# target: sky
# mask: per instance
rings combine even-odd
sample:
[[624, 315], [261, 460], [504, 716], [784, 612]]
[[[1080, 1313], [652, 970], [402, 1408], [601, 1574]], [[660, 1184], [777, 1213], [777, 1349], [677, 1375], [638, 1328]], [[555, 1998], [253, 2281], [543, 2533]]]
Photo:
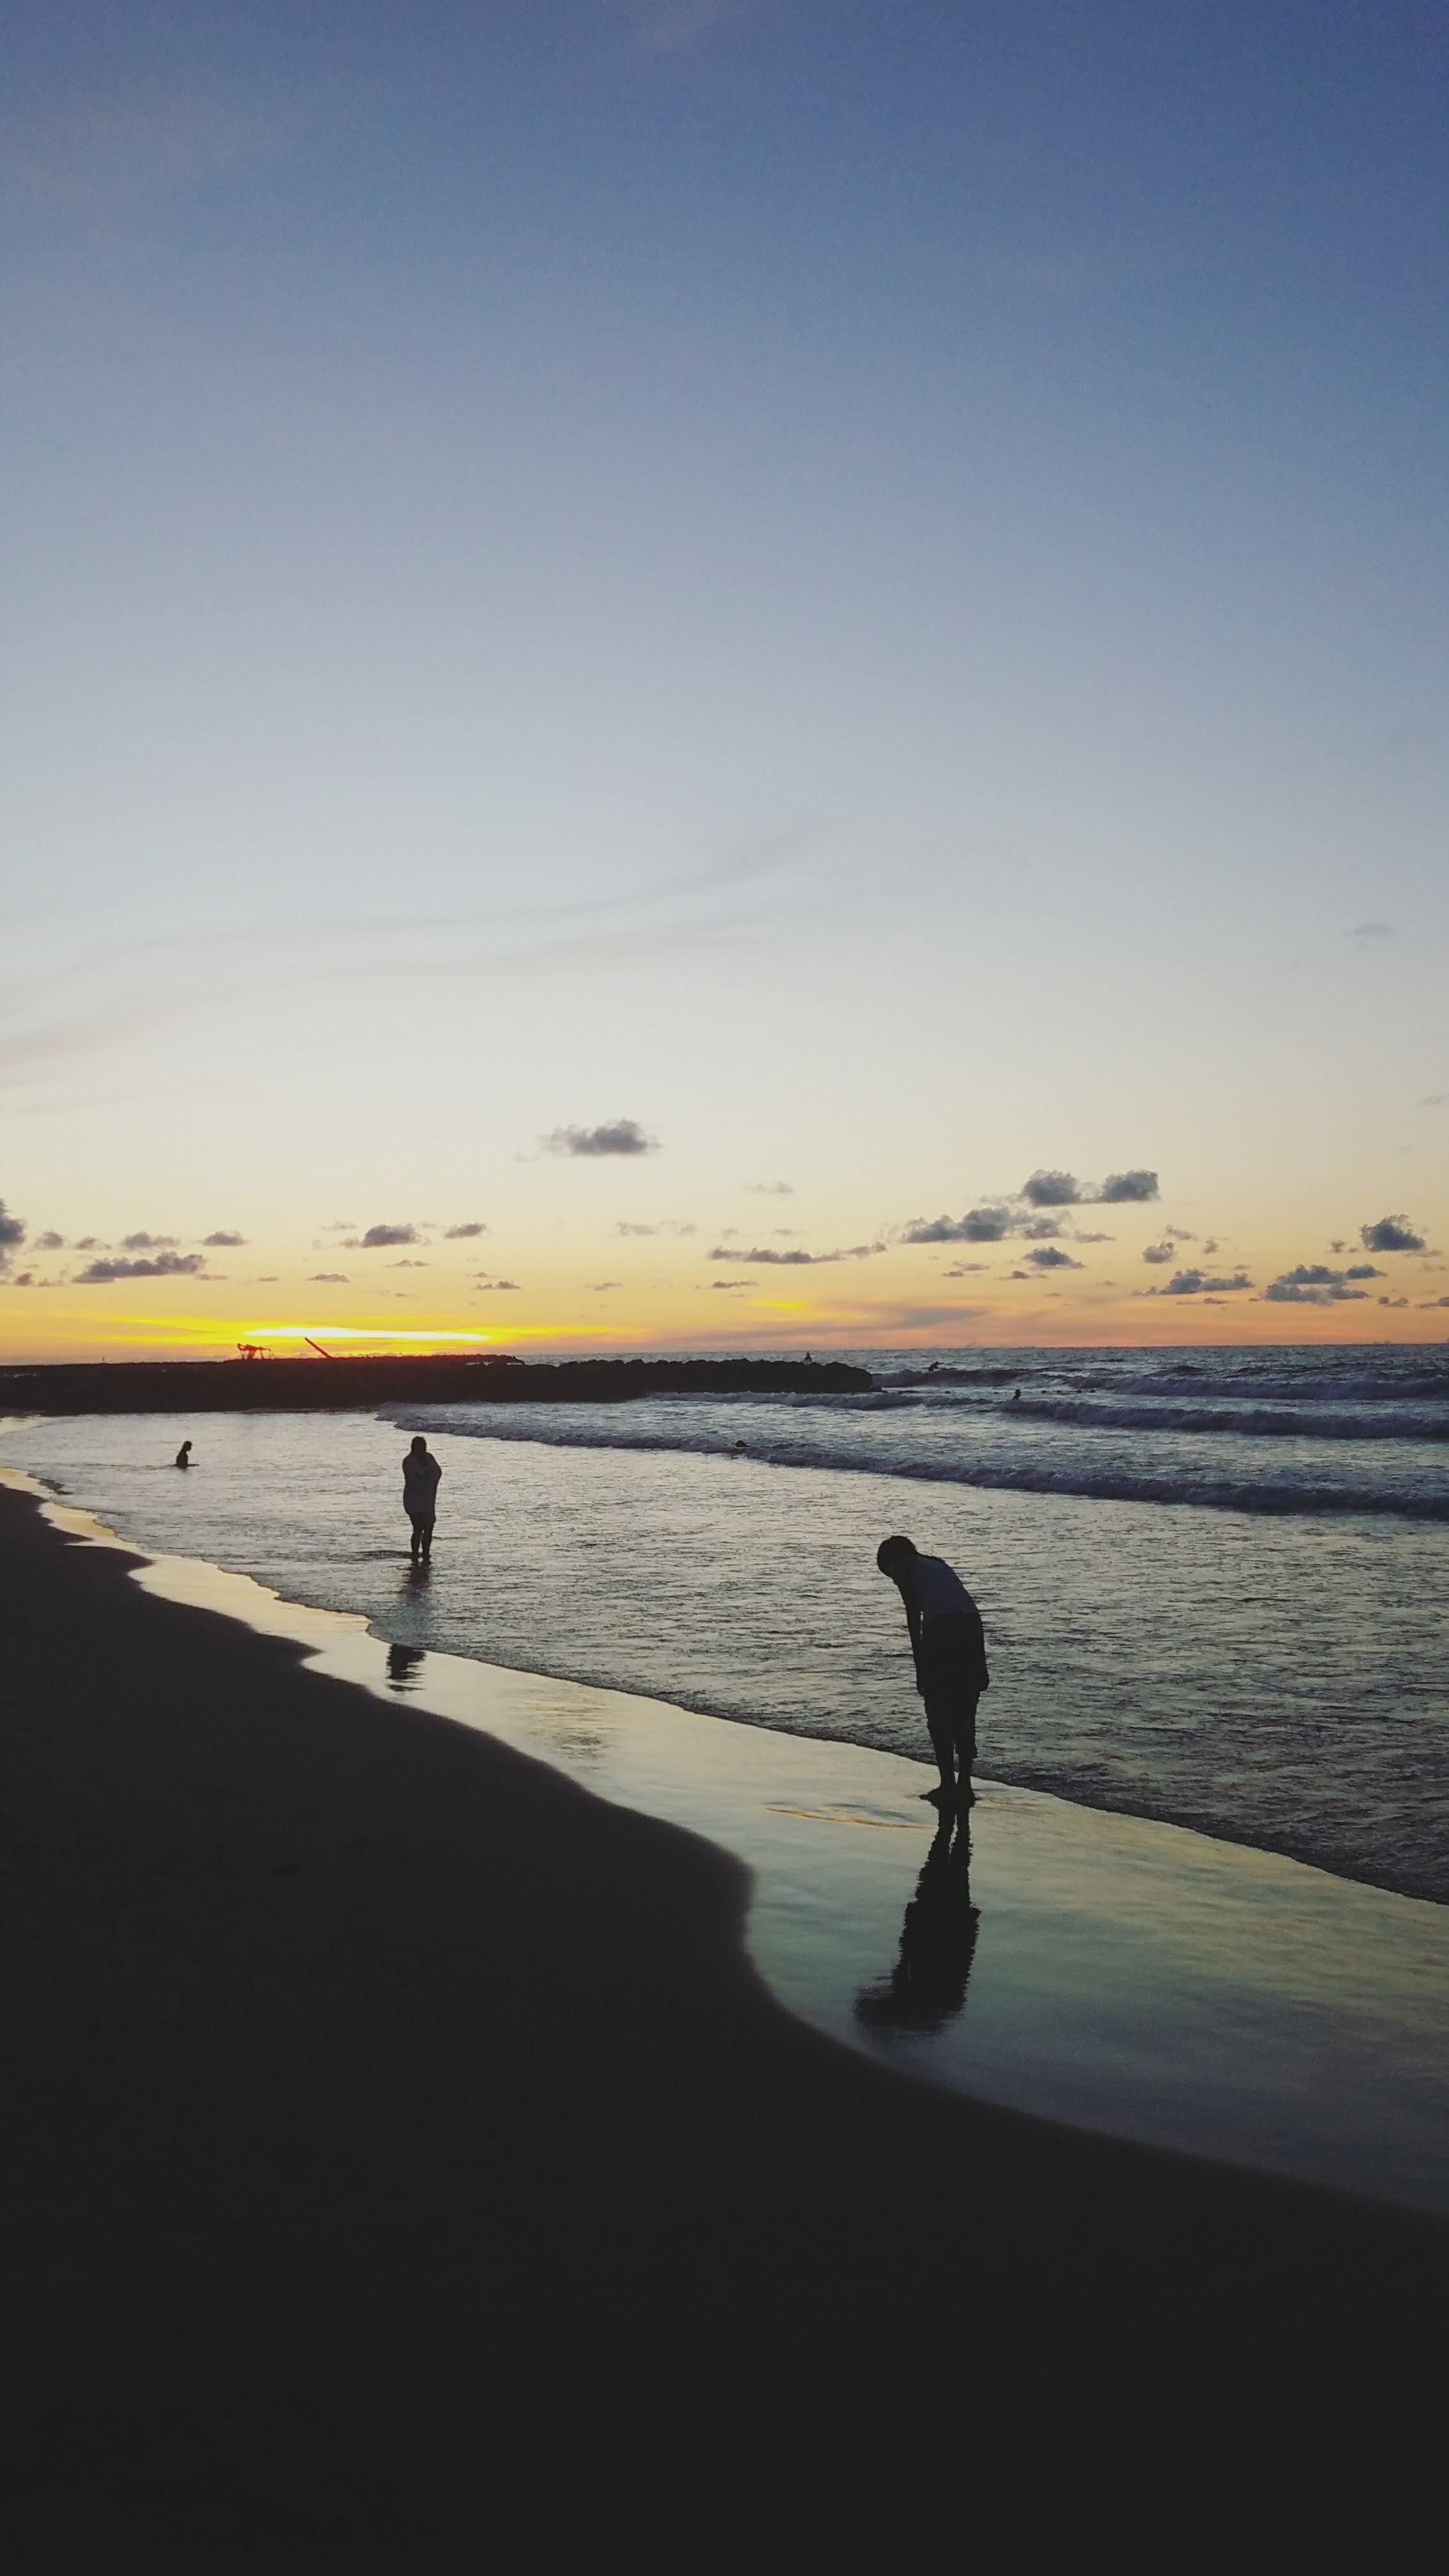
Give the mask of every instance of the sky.
[[1444, 1339], [1449, 1327], [1445, 482], [1449, 20], [1428, 6], [902, 0], [119, 0], [12, 12], [0, 141], [0, 363], [4, 454], [0, 848], [0, 1357], [76, 1357], [472, 1336], [512, 1349]]

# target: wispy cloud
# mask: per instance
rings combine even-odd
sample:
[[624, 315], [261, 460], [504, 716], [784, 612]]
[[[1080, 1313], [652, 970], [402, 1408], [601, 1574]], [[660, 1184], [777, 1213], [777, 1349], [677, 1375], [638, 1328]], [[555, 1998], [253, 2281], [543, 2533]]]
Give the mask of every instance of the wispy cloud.
[[745, 1249], [723, 1244], [712, 1248], [706, 1257], [710, 1260], [749, 1265], [794, 1267], [819, 1266], [866, 1258], [883, 1252], [887, 1248], [882, 1241], [816, 1253], [798, 1249], [783, 1250], [771, 1247]]
[[1365, 920], [1352, 927], [1346, 935], [1359, 942], [1372, 943], [1393, 938], [1396, 934], [1392, 925], [1379, 920]]
[[659, 1150], [658, 1140], [647, 1134], [636, 1119], [619, 1118], [593, 1127], [569, 1126], [556, 1129], [540, 1140], [544, 1151], [554, 1155], [574, 1158], [635, 1157]]
[[444, 1237], [445, 1241], [469, 1240], [476, 1239], [485, 1233], [488, 1229], [484, 1223], [475, 1220], [447, 1228]]
[[180, 1254], [163, 1250], [153, 1258], [106, 1258], [95, 1260], [77, 1275], [75, 1284], [105, 1285], [128, 1279], [148, 1279], [178, 1276], [211, 1277], [202, 1254]]
[[209, 1249], [224, 1248], [239, 1248], [244, 1246], [247, 1239], [237, 1232], [218, 1230], [203, 1238], [204, 1246]]
[[421, 1239], [418, 1228], [410, 1223], [379, 1223], [371, 1226], [361, 1236], [347, 1239], [345, 1249], [366, 1249], [393, 1248], [418, 1244]]
[[934, 1220], [916, 1220], [903, 1229], [901, 1240], [908, 1244], [924, 1244], [958, 1242], [994, 1242], [1003, 1240], [1014, 1231], [1015, 1221], [1011, 1207], [998, 1205], [971, 1208], [959, 1221], [943, 1215]]
[[605, 8], [626, 23], [638, 44], [646, 51], [668, 54], [683, 53], [713, 34], [757, 14], [764, 0], [604, 0]]
[[1151, 1296], [1221, 1296], [1228, 1293], [1250, 1290], [1253, 1283], [1246, 1273], [1240, 1271], [1229, 1277], [1210, 1276], [1197, 1267], [1177, 1271], [1165, 1286], [1135, 1293]]

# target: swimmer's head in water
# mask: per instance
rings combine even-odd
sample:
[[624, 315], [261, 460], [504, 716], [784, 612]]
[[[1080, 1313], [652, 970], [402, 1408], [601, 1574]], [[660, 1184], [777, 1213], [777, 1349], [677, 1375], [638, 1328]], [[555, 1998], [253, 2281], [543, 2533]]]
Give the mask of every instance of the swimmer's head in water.
[[880, 1571], [897, 1581], [918, 1555], [914, 1543], [906, 1536], [896, 1535], [883, 1540], [877, 1551], [876, 1562]]

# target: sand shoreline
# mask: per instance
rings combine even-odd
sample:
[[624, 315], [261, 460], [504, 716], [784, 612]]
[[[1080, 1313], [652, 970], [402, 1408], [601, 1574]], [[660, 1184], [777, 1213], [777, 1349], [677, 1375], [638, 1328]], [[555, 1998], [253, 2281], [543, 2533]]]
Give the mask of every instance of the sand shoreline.
[[[630, 2546], [650, 2565], [723, 2564], [767, 2530], [781, 2559], [898, 2542], [1024, 2567], [1069, 2547], [1192, 2565], [1197, 2541], [1236, 2527], [1332, 2546], [1361, 2520], [1379, 2551], [1427, 2490], [1431, 2399], [1419, 2367], [1449, 2270], [1449, 2235], [1432, 2221], [1085, 2135], [927, 2091], [818, 2040], [773, 2005], [741, 1953], [742, 1874], [708, 1844], [601, 1803], [501, 1746], [303, 1670], [295, 1650], [142, 1594], [122, 1553], [73, 1547], [24, 1498], [3, 1493], [7, 2034], [4, 2532], [15, 2568], [450, 2569], [488, 2559], [528, 2568]], [[1192, 2532], [1165, 2552], [1159, 2517], [1180, 2488]]]

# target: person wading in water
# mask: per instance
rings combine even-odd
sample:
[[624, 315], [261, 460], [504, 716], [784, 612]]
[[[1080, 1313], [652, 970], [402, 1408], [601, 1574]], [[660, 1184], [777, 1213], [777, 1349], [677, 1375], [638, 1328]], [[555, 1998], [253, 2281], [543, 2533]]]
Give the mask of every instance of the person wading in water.
[[403, 1464], [403, 1500], [411, 1525], [411, 1556], [414, 1564], [429, 1562], [435, 1524], [437, 1488], [442, 1474], [440, 1465], [428, 1450], [423, 1435], [415, 1435]]

